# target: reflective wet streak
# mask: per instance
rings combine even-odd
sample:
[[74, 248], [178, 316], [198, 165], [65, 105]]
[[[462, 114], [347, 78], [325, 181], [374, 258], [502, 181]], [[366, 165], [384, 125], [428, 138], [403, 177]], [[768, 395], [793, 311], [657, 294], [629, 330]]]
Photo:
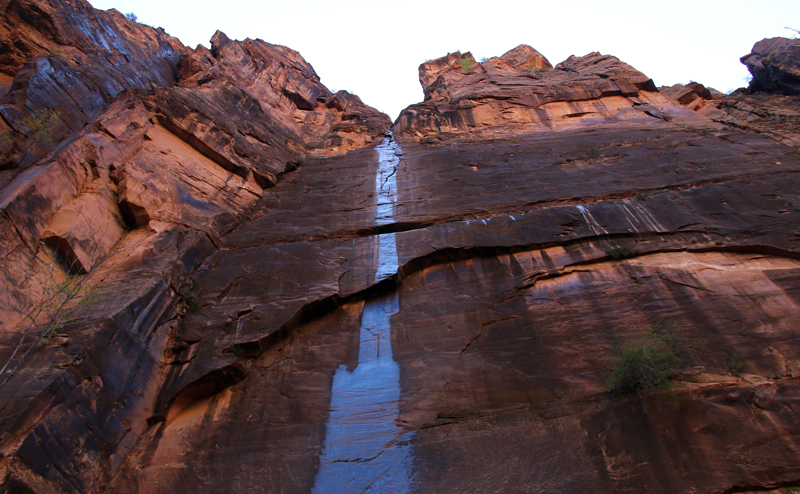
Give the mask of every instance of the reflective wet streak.
[[[382, 144], [377, 147], [379, 162], [379, 167], [376, 177], [376, 192], [377, 196], [376, 223], [377, 227], [394, 222], [394, 212], [396, 201], [396, 179], [399, 161], [400, 148], [393, 139], [384, 138]], [[398, 261], [395, 240], [395, 233], [386, 233], [378, 236], [379, 247], [378, 266], [375, 280], [379, 281], [396, 273]]]
[[[352, 372], [343, 365], [338, 368], [333, 379], [330, 413], [319, 469], [312, 493], [401, 493], [411, 491], [412, 457], [408, 443], [413, 433], [405, 433], [396, 423], [400, 393], [400, 370], [392, 355], [391, 340], [391, 317], [400, 310], [397, 291], [384, 297], [367, 301], [363, 307], [358, 364]], [[393, 140], [386, 138], [377, 148], [380, 166], [376, 179], [377, 202], [376, 223], [382, 225], [394, 222], [394, 209], [396, 201], [396, 176], [400, 149]], [[375, 236], [379, 245], [375, 282], [395, 274], [398, 262], [394, 233]]]

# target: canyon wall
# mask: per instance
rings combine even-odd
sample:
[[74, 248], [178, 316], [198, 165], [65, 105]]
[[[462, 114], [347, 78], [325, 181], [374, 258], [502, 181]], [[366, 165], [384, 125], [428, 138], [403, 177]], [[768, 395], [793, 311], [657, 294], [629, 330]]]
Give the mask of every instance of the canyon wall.
[[[800, 156], [794, 130], [796, 40], [764, 40], [745, 59], [755, 78], [751, 88], [724, 96], [699, 84], [658, 89], [647, 76], [612, 56], [592, 53], [555, 64], [526, 44], [479, 64], [470, 54], [453, 53], [419, 66], [424, 100], [405, 109], [395, 123], [348, 92], [331, 93], [297, 51], [258, 40], [234, 41], [217, 31], [209, 45], [191, 50], [161, 30], [135, 23], [116, 11], [97, 11], [81, 0], [12, 0], [1, 3], [0, 54], [0, 248], [0, 366], [0, 476], [3, 492], [241, 493], [414, 492], [787, 492], [800, 483], [800, 347], [796, 342], [800, 297]], [[607, 381], [621, 348], [646, 336], [649, 328], [686, 342], [668, 374], [671, 387], [622, 393]]]

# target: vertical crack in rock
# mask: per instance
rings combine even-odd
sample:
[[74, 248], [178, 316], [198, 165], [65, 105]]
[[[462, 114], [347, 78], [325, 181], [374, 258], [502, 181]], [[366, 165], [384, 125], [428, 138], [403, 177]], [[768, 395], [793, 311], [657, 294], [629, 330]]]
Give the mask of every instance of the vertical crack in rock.
[[[320, 465], [312, 493], [317, 494], [333, 492], [409, 492], [411, 486], [412, 456], [408, 444], [414, 432], [405, 433], [396, 423], [400, 393], [400, 368], [393, 358], [391, 339], [391, 317], [399, 311], [399, 294], [395, 291], [387, 296], [367, 301], [363, 308], [360, 332], [358, 366], [351, 372], [342, 364], [335, 372], [332, 387], [330, 411]], [[393, 222], [396, 199], [396, 177], [400, 148], [389, 136], [377, 148], [380, 163], [376, 178], [377, 199], [376, 222], [379, 226]], [[376, 282], [395, 274], [399, 268], [394, 232], [375, 236], [379, 243]]]

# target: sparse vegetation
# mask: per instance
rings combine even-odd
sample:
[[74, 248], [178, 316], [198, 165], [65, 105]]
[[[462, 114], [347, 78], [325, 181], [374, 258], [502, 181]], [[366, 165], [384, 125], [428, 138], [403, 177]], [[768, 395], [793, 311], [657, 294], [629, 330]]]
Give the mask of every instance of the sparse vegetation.
[[669, 389], [671, 377], [686, 365], [685, 353], [690, 349], [696, 348], [703, 343], [698, 340], [687, 344], [674, 323], [659, 322], [654, 324], [641, 335], [628, 337], [617, 346], [611, 361], [611, 370], [606, 385], [609, 390], [627, 394], [640, 394], [647, 389], [658, 388]]
[[600, 148], [595, 145], [591, 145], [587, 148], [586, 153], [587, 157], [591, 159], [601, 157], [601, 152]]
[[35, 348], [48, 344], [65, 325], [73, 321], [79, 312], [91, 311], [105, 298], [99, 287], [86, 285], [86, 281], [90, 274], [109, 258], [99, 256], [101, 241], [98, 241], [91, 258], [91, 266], [82, 274], [74, 274], [77, 270], [74, 265], [78, 260], [68, 264], [54, 251], [50, 251], [51, 261], [42, 280], [40, 280], [41, 294], [38, 301], [29, 308], [16, 306], [11, 301], [15, 299], [10, 294], [6, 294], [8, 305], [28, 319], [28, 325], [20, 331], [19, 338], [14, 344], [10, 355], [0, 370], [0, 376], [5, 375], [0, 387], [4, 386], [15, 373], [22, 363]]
[[537, 73], [542, 73], [543, 69], [539, 67], [536, 67], [535, 61], [533, 60], [532, 59], [526, 68], [529, 71]]
[[[43, 140], [48, 141], [52, 141], [52, 128], [59, 120], [62, 114], [60, 111], [54, 111], [47, 109], [35, 110], [29, 117], [25, 118], [22, 122], [29, 132], [28, 137], [28, 148], [25, 152], [20, 160], [21, 163], [36, 145]], [[10, 155], [14, 147], [14, 142], [11, 136], [7, 131], [0, 133], [0, 162], [6, 160]]]
[[41, 141], [52, 141], [52, 129], [59, 120], [62, 114], [60, 111], [55, 111], [47, 109], [35, 110], [32, 115], [25, 119], [23, 123], [30, 132], [29, 137], [29, 146], [22, 158], [21, 163], [32, 149]]
[[199, 295], [192, 290], [195, 284], [194, 280], [189, 280], [189, 284], [178, 291], [179, 295], [185, 300], [187, 309], [190, 311], [194, 311], [198, 310], [201, 306]]
[[125, 17], [129, 20], [133, 22], [138, 22], [138, 17], [132, 12], [130, 12], [125, 14]]
[[51, 56], [60, 56], [62, 52], [60, 50], [56, 50], [52, 48], [51, 48], [49, 49], [48, 50], [48, 55]]
[[731, 371], [737, 373], [743, 370], [744, 366], [744, 363], [737, 349], [732, 355], [729, 367]]
[[0, 164], [9, 156], [13, 148], [13, 141], [8, 133], [4, 133], [0, 135]]
[[460, 68], [461, 66], [461, 71], [465, 73], [470, 72], [473, 68], [472, 60], [470, 57], [462, 56], [459, 60]]
[[615, 248], [612, 248], [605, 251], [606, 254], [614, 259], [621, 259], [630, 257], [632, 255], [632, 251], [626, 247], [619, 247]]
[[245, 349], [243, 345], [235, 344], [227, 348], [234, 356], [238, 358], [243, 356], [245, 352]]

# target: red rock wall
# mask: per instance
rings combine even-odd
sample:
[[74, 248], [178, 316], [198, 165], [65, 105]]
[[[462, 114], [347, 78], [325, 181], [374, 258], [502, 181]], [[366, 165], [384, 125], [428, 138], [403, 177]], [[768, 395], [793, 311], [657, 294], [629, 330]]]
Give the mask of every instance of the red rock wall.
[[[1, 40], [22, 39], [0, 58], [6, 83], [0, 113], [15, 146], [2, 165], [0, 252], [3, 333], [0, 359], [13, 364], [0, 374], [0, 475], [4, 492], [436, 492], [786, 492], [800, 480], [797, 439], [799, 347], [795, 344], [800, 266], [800, 161], [796, 149], [763, 134], [746, 132], [681, 105], [709, 99], [700, 88], [674, 88], [679, 101], [657, 91], [648, 77], [611, 56], [594, 53], [552, 65], [527, 45], [481, 63], [457, 52], [420, 66], [426, 100], [405, 110], [393, 127], [396, 139], [384, 138], [389, 119], [346, 92], [332, 94], [297, 52], [258, 40], [233, 41], [218, 31], [207, 49], [190, 50], [165, 34], [79, 2], [6, 2]], [[656, 324], [670, 325], [697, 344], [683, 350], [685, 362], [671, 370], [672, 394], [656, 390], [632, 396], [606, 390], [615, 346]], [[45, 293], [51, 272], [58, 282], [65, 276], [53, 251], [100, 292], [99, 299], [34, 342], [38, 330], [24, 320]], [[40, 101], [32, 83], [39, 71], [71, 80], [94, 105]], [[49, 139], [26, 151], [34, 134], [16, 124], [43, 107], [62, 109]]]

